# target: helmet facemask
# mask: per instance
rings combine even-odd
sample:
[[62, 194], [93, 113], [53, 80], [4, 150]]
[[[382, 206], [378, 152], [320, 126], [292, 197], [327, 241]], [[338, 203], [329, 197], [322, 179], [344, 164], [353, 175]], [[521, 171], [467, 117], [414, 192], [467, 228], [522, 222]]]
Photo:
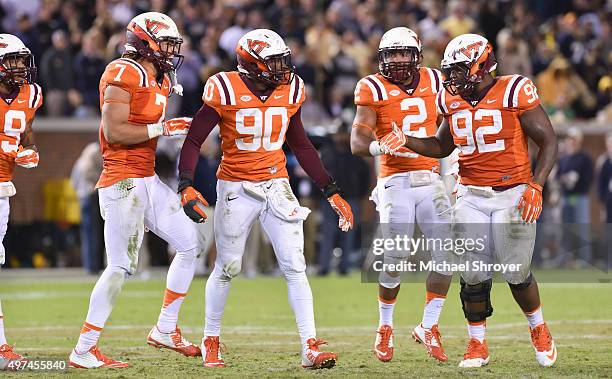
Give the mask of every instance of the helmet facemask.
[[11, 88], [21, 87], [25, 83], [34, 83], [37, 70], [35, 64], [33, 55], [28, 52], [17, 52], [13, 53], [5, 54], [0, 65], [0, 82], [4, 83]]
[[409, 81], [417, 75], [422, 59], [422, 54], [414, 47], [391, 47], [380, 49], [378, 53], [379, 69], [381, 75], [392, 82], [401, 84]]
[[[182, 64], [184, 57], [180, 53], [180, 48], [183, 41], [181, 37], [160, 37], [155, 40], [150, 42], [141, 38], [135, 33], [128, 30], [126, 35], [127, 43], [143, 58], [151, 61], [160, 72], [166, 73], [178, 70]], [[155, 44], [158, 46], [150, 46]]]
[[441, 69], [444, 78], [443, 85], [448, 92], [452, 95], [458, 95], [464, 98], [471, 98], [475, 96], [475, 90], [477, 85], [482, 82], [485, 77], [495, 70], [497, 65], [495, 56], [490, 45], [488, 45], [486, 50], [477, 60], [470, 62], [460, 62], [448, 64], [443, 63]]
[[287, 85], [292, 81], [295, 70], [295, 65], [293, 67], [290, 50], [282, 54], [272, 55], [265, 58], [260, 57], [256, 52], [251, 52], [257, 56], [254, 60], [247, 60], [239, 54], [238, 59], [239, 69], [251, 79], [258, 80], [271, 89], [280, 85]]

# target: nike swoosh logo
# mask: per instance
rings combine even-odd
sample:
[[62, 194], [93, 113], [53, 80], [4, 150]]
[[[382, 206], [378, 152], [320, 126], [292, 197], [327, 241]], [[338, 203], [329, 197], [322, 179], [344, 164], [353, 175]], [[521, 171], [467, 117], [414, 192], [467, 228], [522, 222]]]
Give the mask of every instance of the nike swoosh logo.
[[421, 93], [424, 92], [430, 88], [428, 87], [423, 87], [425, 88], [421, 88], [420, 91]]
[[19, 104], [24, 103], [26, 102], [26, 100], [20, 99], [19, 99], [18, 98], [18, 103], [21, 103]]
[[497, 99], [492, 99], [485, 101], [488, 103], [486, 104], [490, 104], [493, 103], [497, 101]]
[[232, 201], [238, 198], [239, 197], [230, 198], [229, 196], [227, 199], [228, 203], [230, 201]]
[[276, 95], [275, 94], [274, 99], [279, 99], [283, 97], [285, 95]]
[[134, 186], [132, 186], [125, 189], [128, 191], [129, 191], [133, 189], [134, 188], [136, 187]]
[[387, 189], [394, 186], [395, 185], [384, 185], [384, 188]]

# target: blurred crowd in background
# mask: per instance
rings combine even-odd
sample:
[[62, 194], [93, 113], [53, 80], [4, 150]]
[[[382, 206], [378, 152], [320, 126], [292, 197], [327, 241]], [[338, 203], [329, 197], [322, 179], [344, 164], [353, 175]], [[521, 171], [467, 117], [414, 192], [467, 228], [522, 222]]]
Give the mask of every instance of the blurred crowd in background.
[[[377, 50], [381, 35], [394, 26], [407, 26], [418, 32], [423, 44], [424, 66], [437, 68], [447, 42], [457, 35], [470, 32], [481, 33], [493, 43], [499, 64], [497, 74], [522, 74], [535, 79], [542, 103], [555, 124], [589, 120], [612, 124], [612, 70], [611, 1], [601, 0], [364, 0], [224, 0], [208, 1], [186, 0], [96, 0], [0, 0], [1, 30], [19, 36], [35, 55], [45, 99], [42, 114], [51, 117], [99, 118], [99, 79], [107, 63], [122, 54], [126, 25], [133, 16], [146, 11], [167, 13], [177, 24], [184, 38], [181, 53], [186, 57], [177, 77], [184, 88], [184, 97], [171, 97], [167, 115], [192, 115], [201, 105], [201, 95], [206, 78], [219, 71], [236, 69], [234, 49], [238, 40], [245, 32], [257, 28], [271, 28], [284, 37], [291, 49], [293, 62], [306, 85], [307, 98], [302, 111], [303, 121], [331, 173], [339, 181], [360, 220], [373, 221], [376, 216], [367, 200], [376, 176], [374, 161], [351, 156], [349, 144], [350, 126], [354, 117], [353, 92], [357, 81], [362, 77], [377, 71]], [[582, 149], [582, 132], [577, 128], [562, 142], [560, 163], [548, 186], [548, 219], [555, 222], [586, 223], [591, 221], [589, 192], [596, 189], [602, 204], [608, 208], [608, 223], [612, 217], [612, 136], [607, 143], [608, 150], [596, 163]], [[323, 275], [335, 269], [344, 274], [359, 261], [359, 230], [345, 235], [334, 232], [335, 216], [288, 151], [292, 186], [304, 205], [317, 210], [306, 223], [306, 257]], [[99, 215], [90, 215], [98, 206], [90, 168], [99, 157], [91, 146], [81, 156], [91, 161], [75, 164], [72, 177], [81, 205], [83, 257], [82, 262], [89, 271], [96, 272], [102, 265], [99, 235], [93, 236], [93, 229], [100, 231]], [[216, 138], [208, 138], [212, 141], [203, 149], [196, 179], [199, 189], [213, 206], [215, 198], [215, 172], [220, 156]], [[247, 275], [273, 270], [269, 245], [260, 231], [256, 230], [247, 250], [261, 253], [244, 267]], [[157, 173], [171, 184], [175, 183], [176, 163], [181, 142], [171, 141], [159, 145]], [[152, 256], [152, 263], [167, 264], [166, 247], [152, 235], [147, 247], [162, 252]], [[542, 262], [573, 263], [547, 244]], [[578, 258], [591, 261], [593, 251], [583, 251]]]

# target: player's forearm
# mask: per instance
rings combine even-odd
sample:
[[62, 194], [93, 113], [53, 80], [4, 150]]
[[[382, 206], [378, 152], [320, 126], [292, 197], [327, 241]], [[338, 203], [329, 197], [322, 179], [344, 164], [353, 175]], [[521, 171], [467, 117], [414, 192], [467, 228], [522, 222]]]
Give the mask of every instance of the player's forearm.
[[30, 123], [26, 128], [26, 130], [22, 133], [21, 138], [21, 145], [25, 148], [31, 148], [37, 151], [37, 147], [35, 145], [33, 129], [32, 128]]
[[372, 155], [370, 151], [370, 144], [374, 141], [370, 140], [366, 140], [363, 138], [351, 138], [350, 145], [352, 154], [358, 156], [371, 157]]
[[546, 183], [548, 177], [557, 159], [557, 143], [556, 138], [553, 141], [544, 143], [540, 148], [536, 162], [536, 166], [534, 174], [533, 181], [542, 186]]
[[151, 139], [146, 125], [137, 125], [126, 122], [119, 122], [105, 121], [103, 120], [103, 127], [104, 135], [108, 143], [112, 144], [133, 145], [147, 141]]
[[435, 135], [431, 137], [422, 138], [410, 137], [407, 138], [405, 146], [409, 149], [421, 155], [434, 158], [443, 158], [449, 155], [452, 151], [449, 152], [441, 143]]
[[205, 104], [201, 107], [193, 118], [189, 132], [182, 147], [179, 162], [179, 172], [181, 177], [186, 179], [193, 180], [193, 175], [199, 159], [200, 151], [202, 145], [217, 124], [220, 120], [219, 114], [211, 107]]

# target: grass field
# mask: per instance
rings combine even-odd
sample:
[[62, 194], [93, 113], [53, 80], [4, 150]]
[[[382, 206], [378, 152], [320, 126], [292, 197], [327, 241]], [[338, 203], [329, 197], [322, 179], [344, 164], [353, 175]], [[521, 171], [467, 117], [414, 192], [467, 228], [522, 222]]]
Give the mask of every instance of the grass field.
[[[545, 314], [560, 351], [556, 367], [541, 369], [535, 361], [524, 317], [514, 303], [506, 284], [496, 283], [493, 294], [494, 316], [489, 320], [488, 335], [491, 357], [490, 365], [481, 369], [460, 369], [456, 367], [468, 340], [458, 298], [458, 286], [454, 283], [445, 306], [440, 323], [449, 362], [441, 364], [428, 358], [423, 348], [409, 338], [412, 327], [420, 321], [424, 297], [422, 284], [403, 284], [395, 314], [396, 354], [392, 363], [383, 364], [375, 359], [372, 348], [378, 316], [375, 284], [361, 284], [359, 275], [346, 278], [311, 278], [319, 337], [329, 341], [329, 348], [339, 353], [339, 363], [335, 369], [313, 372], [299, 369], [299, 344], [292, 313], [286, 299], [286, 289], [282, 278], [237, 279], [234, 283], [226, 309], [222, 339], [229, 350], [224, 356], [228, 367], [224, 369], [203, 369], [199, 359], [184, 358], [173, 352], [156, 350], [145, 344], [146, 335], [157, 318], [164, 286], [163, 280], [128, 280], [102, 336], [100, 347], [108, 355], [129, 361], [132, 367], [124, 370], [68, 370], [68, 377], [194, 377], [198, 376], [257, 377], [442, 377], [491, 377], [612, 377], [612, 284], [540, 284]], [[94, 279], [51, 279], [31, 277], [18, 279], [0, 279], [0, 295], [5, 316], [6, 333], [10, 343], [16, 344], [17, 351], [31, 358], [66, 359], [77, 338], [86, 313], [89, 295], [94, 283]], [[182, 309], [180, 324], [186, 336], [192, 341], [199, 341], [202, 332], [204, 301], [204, 279], [197, 278]], [[22, 372], [6, 374], [18, 377], [65, 377], [65, 372]]]

